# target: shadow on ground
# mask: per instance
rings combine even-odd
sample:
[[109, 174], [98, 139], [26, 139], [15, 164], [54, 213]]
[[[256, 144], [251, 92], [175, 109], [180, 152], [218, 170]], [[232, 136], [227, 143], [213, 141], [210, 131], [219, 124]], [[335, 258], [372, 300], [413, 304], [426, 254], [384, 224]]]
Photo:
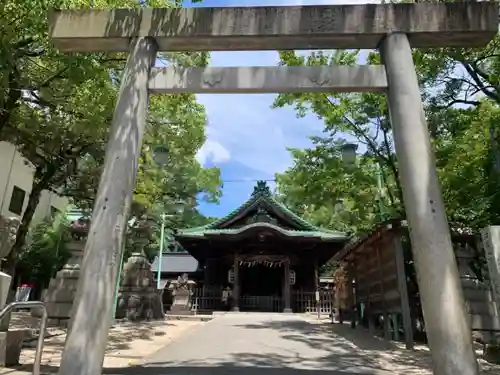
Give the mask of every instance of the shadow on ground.
[[[145, 375], [194, 375], [201, 374], [228, 375], [245, 373], [245, 375], [272, 375], [289, 374], [297, 375], [314, 373], [320, 375], [325, 374], [398, 374], [411, 375], [430, 374], [430, 359], [428, 355], [402, 349], [398, 346], [377, 338], [371, 337], [363, 329], [352, 330], [349, 326], [329, 323], [319, 324], [299, 320], [281, 321], [270, 320], [255, 324], [236, 325], [239, 329], [258, 330], [275, 330], [282, 340], [294, 341], [293, 350], [279, 349], [279, 353], [272, 353], [272, 349], [265, 353], [246, 353], [235, 350], [223, 358], [204, 358], [201, 352], [199, 360], [162, 362], [158, 360], [140, 368], [106, 369], [105, 374], [122, 375], [136, 374]], [[316, 353], [315, 357], [309, 357], [299, 349], [305, 345], [313, 350], [308, 353]]]
[[159, 325], [166, 327], [174, 325], [164, 321], [159, 322], [143, 323], [139, 326], [136, 324], [126, 324], [112, 329], [109, 337], [107, 351], [111, 351], [129, 349], [130, 347], [130, 342], [137, 340], [150, 340], [154, 337], [163, 336], [167, 333], [155, 331], [155, 327]]
[[283, 375], [287, 374], [294, 375], [347, 375], [372, 374], [389, 375], [389, 372], [376, 372], [344, 371], [296, 369], [285, 368], [259, 367], [251, 367], [223, 365], [224, 366], [212, 367], [155, 367], [135, 368], [119, 369], [115, 370], [111, 369], [106, 370], [103, 374], [116, 375], [242, 375]]
[[431, 371], [431, 363], [430, 352], [414, 351], [404, 349], [399, 345], [371, 335], [363, 328], [352, 329], [349, 325], [301, 321], [271, 321], [264, 324], [248, 324], [239, 327], [252, 330], [270, 328], [279, 331], [281, 336], [285, 339], [299, 342], [316, 350], [332, 352], [321, 359], [322, 364], [326, 366], [333, 364], [357, 365], [379, 370], [383, 368], [378, 364], [389, 362], [407, 368], [412, 367], [424, 370]]
[[[398, 345], [369, 335], [365, 329], [352, 329], [347, 325], [324, 323], [314, 323], [298, 320], [281, 321], [269, 320], [256, 324], [234, 325], [240, 329], [249, 330], [273, 330], [280, 336], [281, 340], [294, 341], [293, 350], [275, 349], [269, 347], [265, 353], [250, 353], [238, 351], [236, 346], [222, 358], [206, 357], [203, 352], [193, 354], [195, 360], [175, 361], [173, 357], [169, 362], [158, 359], [149, 361], [146, 365], [123, 368], [105, 368], [102, 374], [115, 375], [237, 375], [243, 374], [248, 375], [324, 375], [385, 374], [410, 375], [422, 375], [432, 374], [430, 363], [430, 354], [426, 351], [411, 351], [403, 349]], [[116, 342], [109, 345], [126, 345], [126, 341], [131, 339], [127, 335], [148, 335], [147, 330], [140, 332], [132, 328], [116, 338]], [[498, 374], [498, 368], [483, 367], [483, 374]], [[316, 355], [312, 358], [302, 353], [304, 346], [311, 348]], [[45, 366], [42, 371], [49, 373], [56, 373], [58, 368]]]
[[[151, 341], [154, 337], [163, 336], [167, 333], [163, 332], [155, 331], [155, 327], [159, 325], [164, 326], [173, 326], [173, 324], [163, 321], [142, 323], [140, 325], [129, 323], [119, 324], [111, 329], [106, 350], [107, 355], [115, 357], [120, 357], [119, 352], [123, 350], [131, 349], [131, 343], [138, 340]], [[42, 373], [57, 373], [58, 369], [58, 364], [64, 347], [66, 334], [46, 338], [44, 345], [44, 351], [42, 359]], [[25, 349], [31, 351], [29, 358], [29, 363], [15, 367], [19, 370], [32, 372], [32, 362], [34, 354], [34, 349], [36, 342], [32, 342], [31, 349]], [[128, 355], [124, 357], [130, 360], [131, 356]]]

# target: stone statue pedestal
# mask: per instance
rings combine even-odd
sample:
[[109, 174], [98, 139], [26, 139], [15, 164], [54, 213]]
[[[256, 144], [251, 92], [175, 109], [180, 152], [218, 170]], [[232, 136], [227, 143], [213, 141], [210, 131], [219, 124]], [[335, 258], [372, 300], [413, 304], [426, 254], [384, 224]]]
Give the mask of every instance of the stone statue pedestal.
[[[0, 366], [9, 366], [18, 364], [23, 340], [30, 335], [30, 329], [17, 329], [9, 328], [11, 313], [7, 313], [5, 317], [0, 322]], [[18, 218], [7, 218], [0, 215], [0, 259], [6, 258], [10, 253], [15, 242], [17, 232], [20, 222]], [[12, 277], [6, 273], [0, 272], [0, 310], [6, 306], [8, 298], [10, 294], [10, 289], [12, 281]]]
[[123, 269], [123, 278], [119, 290], [116, 314], [115, 319], [126, 319], [131, 321], [158, 320], [164, 319], [164, 315], [162, 301], [162, 291], [156, 289], [153, 273], [151, 270], [151, 265], [143, 253], [132, 253]]
[[192, 298], [193, 292], [192, 290], [195, 284], [195, 282], [186, 278], [183, 281], [180, 277], [179, 280], [173, 282], [170, 286], [172, 290], [173, 300], [169, 313], [169, 314], [174, 315], [193, 315], [194, 313], [192, 310]]
[[[7, 303], [8, 295], [9, 297], [10, 288], [12, 280], [12, 277], [6, 273], [0, 272], [0, 310], [4, 308]], [[7, 313], [5, 317], [0, 320], [0, 332], [7, 332], [9, 325], [10, 321], [11, 313]]]
[[[11, 252], [12, 248], [15, 243], [20, 222], [19, 218], [0, 216], [0, 260], [4, 260]], [[10, 289], [12, 281], [12, 277], [6, 273], [0, 272], [0, 310], [3, 309], [7, 302], [10, 294]], [[6, 332], [8, 329], [11, 314], [9, 312], [0, 323], [0, 332]]]
[[7, 331], [0, 332], [0, 366], [12, 366], [19, 365], [19, 361], [22, 348], [23, 341], [31, 337], [31, 329], [27, 328], [12, 328]]
[[194, 311], [191, 311], [191, 295], [190, 291], [178, 291], [175, 295], [169, 313], [173, 315], [192, 315]]
[[[69, 327], [73, 304], [77, 289], [80, 275], [80, 271], [89, 224], [88, 220], [81, 219], [72, 223], [69, 230], [73, 239], [67, 245], [68, 249], [71, 253], [71, 257], [61, 270], [57, 272], [56, 276], [51, 279], [48, 287], [42, 299], [45, 303], [47, 309], [49, 325], [56, 326]], [[32, 309], [32, 317], [40, 318], [42, 312], [38, 309]]]

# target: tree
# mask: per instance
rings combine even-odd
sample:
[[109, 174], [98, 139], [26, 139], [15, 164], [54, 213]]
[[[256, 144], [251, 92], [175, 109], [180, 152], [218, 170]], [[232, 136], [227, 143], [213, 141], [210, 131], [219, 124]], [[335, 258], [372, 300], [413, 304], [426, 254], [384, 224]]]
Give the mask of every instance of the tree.
[[[155, 96], [151, 97], [147, 128], [139, 161], [136, 187], [134, 191], [134, 203], [132, 207], [131, 218], [146, 214], [158, 217], [163, 213], [171, 213], [173, 205], [179, 202], [184, 202], [184, 214], [175, 222], [187, 226], [191, 225], [183, 219], [193, 216], [198, 203], [197, 199], [200, 194], [205, 201], [216, 202], [221, 193], [220, 172], [218, 168], [202, 168], [196, 159], [196, 153], [205, 141], [204, 129], [206, 121], [204, 107], [196, 103], [195, 96], [190, 94]], [[101, 152], [97, 157], [89, 156], [82, 161], [78, 174], [69, 179], [65, 192], [66, 195], [71, 196], [78, 207], [88, 211], [93, 207], [93, 202], [98, 186], [104, 156]], [[155, 150], [158, 146], [165, 147], [168, 153], [168, 160], [165, 166], [158, 166], [154, 159]]]
[[[73, 91], [65, 90], [68, 97], [60, 102], [51, 99], [50, 106], [43, 105], [43, 93], [37, 93], [35, 97], [42, 97], [39, 102], [32, 106], [22, 102], [11, 118], [11, 125], [6, 126], [0, 135], [1, 139], [8, 141], [16, 145], [17, 149], [31, 164], [34, 169], [34, 176], [33, 183], [12, 252], [12, 256], [22, 250], [29, 227], [43, 190], [60, 191], [66, 180], [76, 173], [79, 159], [86, 155], [102, 152], [106, 136], [107, 121], [105, 119], [112, 110], [112, 100], [115, 92], [104, 70], [100, 77], [95, 75], [93, 81], [90, 77], [78, 85], [73, 87]], [[101, 83], [102, 90], [94, 93], [93, 86], [96, 81]], [[74, 107], [86, 116], [76, 116], [71, 113]]]
[[[381, 212], [368, 214], [365, 210], [380, 206], [380, 198], [388, 214], [395, 216], [403, 216], [402, 196], [387, 105], [383, 95], [376, 93], [347, 93], [325, 94], [301, 93], [299, 94], [280, 94], [274, 102], [274, 107], [294, 106], [298, 117], [304, 117], [308, 112], [312, 112], [325, 122], [324, 136], [312, 138], [315, 147], [302, 153], [292, 150], [296, 164], [284, 174], [289, 174], [289, 182], [299, 178], [303, 183], [296, 184], [295, 188], [309, 186], [307, 194], [315, 195], [311, 191], [323, 191], [323, 196], [314, 198], [316, 215], [323, 215], [327, 222], [336, 201], [344, 200], [344, 217], [347, 212], [357, 213], [351, 218], [343, 217], [341, 222], [326, 224], [339, 230], [343, 224], [347, 229], [355, 231], [369, 227], [375, 220], [380, 219]], [[359, 57], [358, 51], [315, 52], [307, 56], [299, 55], [293, 51], [280, 52], [280, 65], [290, 66], [343, 65], [354, 65]], [[359, 159], [359, 167], [347, 171], [340, 161], [340, 147], [346, 141], [342, 138], [354, 138], [367, 150]], [[376, 165], [380, 166], [383, 196], [377, 197]], [[379, 64], [379, 56], [373, 52], [368, 59], [368, 64]], [[278, 176], [278, 181], [283, 182], [279, 186], [283, 189], [284, 176]], [[303, 177], [297, 177], [297, 170], [302, 170]], [[372, 201], [372, 208], [366, 208], [367, 201]], [[338, 216], [329, 220], [339, 220]], [[365, 224], [358, 220], [366, 220]], [[337, 193], [328, 194], [333, 191]]]
[[[278, 178], [280, 191], [298, 204], [307, 215], [324, 217], [323, 222], [338, 229], [343, 225], [352, 230], [369, 228], [374, 222], [371, 215], [361, 215], [362, 222], [354, 222], [351, 217], [336, 215], [331, 218], [335, 203], [342, 196], [353, 197], [352, 188], [357, 195], [364, 191], [364, 186], [375, 186], [373, 179], [362, 177], [363, 173], [373, 176], [374, 172], [362, 167], [370, 160], [379, 162], [383, 175], [384, 189], [387, 193], [386, 205], [392, 215], [404, 215], [398, 176], [398, 167], [393, 145], [392, 133], [385, 98], [377, 94], [339, 94], [331, 96], [323, 94], [288, 94], [278, 96], [274, 106], [294, 105], [299, 117], [311, 111], [324, 120], [326, 136], [313, 138], [314, 147], [301, 152], [293, 151], [295, 165]], [[430, 90], [431, 72], [437, 77], [446, 77], [446, 69], [436, 61], [443, 56], [434, 51], [416, 51], [417, 72], [424, 87], [424, 105], [430, 132], [436, 151], [438, 171], [449, 218], [454, 225], [476, 228], [499, 221], [498, 196], [499, 169], [496, 154], [496, 134], [493, 130], [498, 122], [498, 103], [489, 98], [479, 98], [467, 107], [459, 107], [444, 92], [449, 92], [449, 87], [444, 91]], [[357, 182], [350, 188], [346, 182], [344, 167], [330, 160], [334, 154], [338, 158], [338, 142], [347, 137], [354, 138], [368, 150], [360, 157]], [[305, 58], [289, 51], [280, 53], [282, 65], [319, 65], [354, 64], [356, 52], [313, 53]], [[370, 202], [359, 197], [355, 198], [376, 208], [377, 200], [373, 199], [374, 191], [366, 190], [368, 196], [373, 197]], [[374, 51], [368, 55], [368, 64], [379, 63], [379, 57]], [[357, 209], [346, 204], [346, 210], [355, 213]], [[455, 95], [464, 95], [462, 87]]]
[[[34, 182], [16, 239], [11, 260], [23, 249], [28, 229], [42, 191], [49, 190], [60, 192], [68, 180], [79, 174], [79, 159], [101, 158], [116, 95], [119, 74], [125, 58], [122, 54], [61, 54], [52, 45], [47, 35], [48, 28], [46, 15], [49, 8], [88, 7], [90, 3], [78, 0], [29, 0], [9, 0], [0, 5], [0, 79], [2, 83], [0, 94], [0, 139], [14, 143], [34, 169]], [[139, 2], [132, 0], [96, 0], [93, 7], [179, 6], [180, 2], [172, 3], [166, 0]], [[206, 64], [208, 54], [204, 53], [166, 54], [159, 56], [173, 64]], [[14, 262], [9, 262], [11, 269]]]
[[[421, 86], [424, 90], [427, 104], [430, 110], [437, 110], [460, 106], [478, 106], [485, 102], [481, 97], [486, 98], [497, 106], [500, 105], [500, 34], [495, 37], [485, 48], [468, 49], [460, 48], [447, 48], [428, 50], [414, 50], [414, 58], [420, 79]], [[499, 145], [500, 135], [498, 124], [491, 122], [488, 127], [489, 137], [486, 139], [491, 149], [491, 154], [494, 159], [494, 170], [500, 175], [500, 149]]]
[[487, 225], [500, 223], [499, 194], [498, 190], [499, 176], [494, 167], [495, 160], [491, 146], [488, 140], [490, 136], [489, 130], [490, 124], [498, 122], [500, 111], [498, 107], [488, 100], [484, 100], [482, 104], [477, 107], [446, 109], [447, 115], [452, 116], [447, 123], [454, 132], [441, 132], [439, 137], [435, 141], [438, 172], [443, 188], [443, 194], [449, 219], [454, 226], [465, 226], [475, 229], [479, 229]]
[[[199, 214], [196, 209], [200, 193], [205, 201], [217, 202], [220, 192], [220, 172], [218, 168], [202, 168], [196, 159], [196, 153], [205, 141], [204, 129], [206, 121], [204, 107], [196, 103], [195, 96], [190, 94], [155, 96], [151, 97], [147, 128], [142, 149], [132, 207], [129, 218], [130, 222], [145, 216], [156, 218], [157, 225], [153, 229], [153, 239], [145, 250], [148, 257], [153, 258], [159, 246], [161, 221], [162, 214], [168, 214], [167, 227], [170, 231], [176, 228], [196, 225]], [[89, 156], [82, 162], [78, 174], [69, 179], [64, 193], [72, 197], [74, 202], [80, 208], [90, 212], [97, 190], [104, 156], [102, 152], [97, 158]], [[166, 165], [160, 166], [155, 162], [154, 153], [158, 146], [166, 148], [168, 157]], [[126, 243], [125, 260], [130, 254], [134, 245], [132, 241], [133, 237], [129, 234]], [[183, 202], [184, 210], [181, 215], [173, 209], [178, 202]]]
[[21, 275], [21, 282], [34, 284], [36, 291], [40, 291], [47, 287], [50, 280], [61, 267], [66, 263], [70, 256], [66, 244], [69, 239], [69, 234], [68, 229], [69, 223], [66, 218], [65, 213], [61, 213], [55, 217], [48, 218], [38, 225], [30, 229], [30, 234], [29, 239], [30, 245], [24, 253], [18, 254], [19, 258], [17, 262], [17, 274]]
[[371, 228], [380, 218], [375, 170], [373, 164], [373, 158], [367, 157], [360, 157], [356, 166], [345, 165], [342, 161], [339, 147], [327, 149], [317, 145], [314, 148], [303, 150], [291, 150], [294, 161], [294, 165], [282, 174], [276, 175], [279, 198], [290, 208], [315, 225], [354, 234]]

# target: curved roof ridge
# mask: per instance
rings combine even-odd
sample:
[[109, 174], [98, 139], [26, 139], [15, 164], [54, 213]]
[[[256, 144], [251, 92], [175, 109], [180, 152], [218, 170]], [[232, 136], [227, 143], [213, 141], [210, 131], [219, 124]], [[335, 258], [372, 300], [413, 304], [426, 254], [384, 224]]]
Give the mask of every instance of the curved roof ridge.
[[245, 225], [245, 226], [237, 228], [215, 229], [204, 229], [196, 231], [192, 230], [182, 231], [181, 236], [193, 236], [198, 237], [213, 234], [219, 235], [220, 234], [227, 234], [238, 235], [254, 228], [268, 228], [287, 236], [308, 235], [312, 237], [318, 237], [333, 240], [337, 239], [342, 240], [346, 238], [345, 234], [340, 232], [333, 232], [302, 230], [295, 230], [287, 229], [271, 223], [263, 222], [258, 222]]
[[262, 202], [266, 203], [285, 214], [289, 219], [299, 227], [298, 231], [302, 230], [314, 232], [320, 232], [339, 235], [345, 235], [345, 233], [315, 226], [304, 219], [290, 209], [284, 204], [280, 202], [270, 193], [269, 189], [263, 181], [258, 181], [250, 198], [223, 217], [211, 223], [201, 226], [190, 228], [182, 229], [182, 233], [198, 232], [208, 230], [221, 230], [227, 228], [218, 228], [221, 226], [232, 220], [236, 219], [238, 215], [243, 215], [245, 211]]

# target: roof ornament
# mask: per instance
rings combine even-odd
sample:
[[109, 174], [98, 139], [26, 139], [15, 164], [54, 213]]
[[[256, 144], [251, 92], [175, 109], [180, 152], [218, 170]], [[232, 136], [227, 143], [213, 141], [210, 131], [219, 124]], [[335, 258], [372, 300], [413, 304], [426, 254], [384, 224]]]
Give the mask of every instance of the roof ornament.
[[252, 194], [252, 196], [261, 195], [270, 196], [271, 194], [271, 192], [265, 180], [259, 180], [254, 188], [254, 190]]

